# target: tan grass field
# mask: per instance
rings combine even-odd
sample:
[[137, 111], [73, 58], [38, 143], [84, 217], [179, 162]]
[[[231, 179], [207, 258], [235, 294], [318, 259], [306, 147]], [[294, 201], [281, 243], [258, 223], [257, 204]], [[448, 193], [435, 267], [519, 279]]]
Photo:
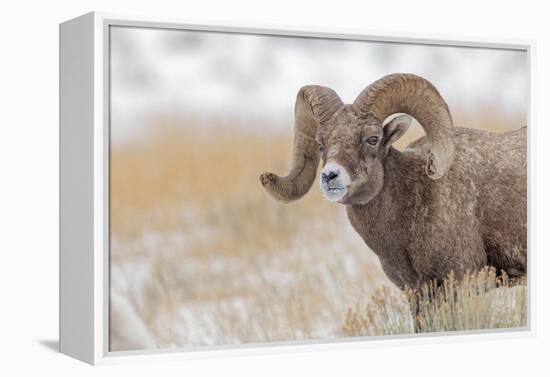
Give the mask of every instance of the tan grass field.
[[[415, 333], [446, 332], [506, 328], [518, 328], [527, 326], [527, 313], [528, 299], [525, 279], [511, 282], [505, 274], [497, 276], [495, 269], [486, 267], [480, 271], [468, 274], [461, 280], [457, 280], [451, 272], [442, 286], [427, 283], [417, 291], [408, 290], [404, 292], [393, 290], [386, 286], [376, 290], [367, 303], [353, 308], [349, 308], [345, 321], [341, 329], [343, 336], [365, 336], [394, 335]], [[410, 312], [416, 313], [414, 320]]]
[[[291, 124], [281, 132], [220, 122], [204, 124], [195, 119], [159, 119], [142, 138], [122, 145], [113, 144], [110, 153], [110, 179], [111, 289], [118, 299], [111, 301], [111, 334], [111, 350], [137, 349], [151, 346], [164, 348], [320, 339], [372, 334], [356, 325], [355, 330], [343, 331], [352, 314], [361, 319], [360, 307], [376, 301], [376, 297], [400, 295], [385, 276], [376, 257], [355, 233], [347, 221], [344, 207], [323, 201], [316, 184], [303, 200], [287, 205], [276, 202], [265, 193], [258, 180], [260, 173], [266, 170], [284, 174], [289, 164], [292, 141]], [[457, 124], [500, 131], [524, 126], [519, 117], [498, 119], [482, 112], [477, 115], [455, 119]], [[149, 339], [141, 344], [125, 339], [124, 331], [117, 330], [134, 322]], [[396, 145], [400, 149], [422, 134], [420, 127], [415, 127]], [[395, 305], [401, 310], [409, 304], [395, 299]], [[404, 333], [408, 324], [397, 324]]]

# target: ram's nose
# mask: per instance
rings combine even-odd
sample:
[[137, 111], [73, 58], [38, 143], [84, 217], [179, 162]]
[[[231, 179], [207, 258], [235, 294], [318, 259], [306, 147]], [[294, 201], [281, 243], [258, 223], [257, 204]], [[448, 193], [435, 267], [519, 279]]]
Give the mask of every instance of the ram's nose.
[[322, 181], [327, 184], [338, 177], [340, 173], [339, 170], [334, 169], [330, 169], [326, 171], [323, 171], [322, 174]]
[[346, 187], [351, 183], [350, 177], [347, 171], [343, 166], [338, 163], [333, 161], [329, 161], [322, 169], [320, 175], [320, 183], [329, 187], [336, 186], [341, 188]]

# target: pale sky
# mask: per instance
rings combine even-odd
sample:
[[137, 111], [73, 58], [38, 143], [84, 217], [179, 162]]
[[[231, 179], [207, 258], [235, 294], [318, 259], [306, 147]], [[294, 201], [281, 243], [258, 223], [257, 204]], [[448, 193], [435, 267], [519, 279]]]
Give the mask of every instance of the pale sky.
[[301, 86], [311, 84], [325, 85], [334, 88], [346, 103], [352, 102], [365, 86], [387, 74], [398, 72], [415, 73], [428, 79], [436, 86], [448, 103], [452, 111], [476, 112], [489, 106], [503, 113], [526, 113], [528, 87], [527, 55], [522, 51], [409, 44], [306, 38], [124, 27], [112, 27], [111, 34], [111, 134], [114, 141], [122, 141], [137, 133], [155, 117], [176, 115], [181, 116], [191, 115], [206, 120], [213, 118], [238, 121], [243, 124], [262, 122], [266, 127], [289, 126], [292, 122], [295, 96]]

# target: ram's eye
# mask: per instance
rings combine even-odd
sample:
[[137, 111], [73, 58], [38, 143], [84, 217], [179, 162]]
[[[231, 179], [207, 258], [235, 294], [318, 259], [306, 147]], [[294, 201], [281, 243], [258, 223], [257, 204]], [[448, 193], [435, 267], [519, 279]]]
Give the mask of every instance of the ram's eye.
[[323, 145], [319, 143], [318, 146], [319, 146], [319, 150], [322, 154], [324, 151], [324, 147]]
[[370, 144], [371, 145], [376, 145], [378, 141], [378, 137], [377, 136], [374, 136], [370, 137], [366, 139], [366, 143]]

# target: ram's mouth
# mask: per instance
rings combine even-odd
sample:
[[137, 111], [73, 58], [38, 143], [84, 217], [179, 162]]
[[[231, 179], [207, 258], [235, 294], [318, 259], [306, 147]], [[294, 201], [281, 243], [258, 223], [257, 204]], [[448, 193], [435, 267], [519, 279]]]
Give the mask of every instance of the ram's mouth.
[[329, 186], [325, 184], [324, 183], [321, 187], [321, 191], [324, 197], [329, 201], [334, 202], [338, 202], [342, 200], [344, 198], [348, 191], [348, 187], [346, 186]]

